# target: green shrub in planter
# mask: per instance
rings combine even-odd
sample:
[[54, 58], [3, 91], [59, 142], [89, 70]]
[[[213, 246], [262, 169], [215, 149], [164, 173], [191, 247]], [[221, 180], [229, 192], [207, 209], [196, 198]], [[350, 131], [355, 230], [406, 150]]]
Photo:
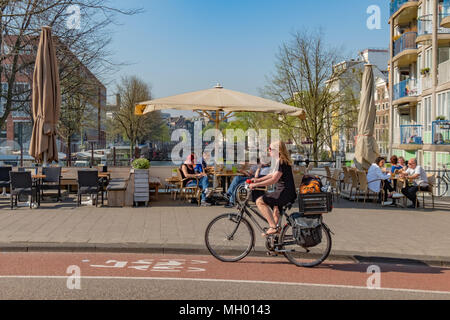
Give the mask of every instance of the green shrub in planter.
[[132, 167], [135, 169], [141, 170], [145, 170], [150, 168], [150, 161], [146, 159], [142, 158], [138, 159], [137, 159], [132, 162]]

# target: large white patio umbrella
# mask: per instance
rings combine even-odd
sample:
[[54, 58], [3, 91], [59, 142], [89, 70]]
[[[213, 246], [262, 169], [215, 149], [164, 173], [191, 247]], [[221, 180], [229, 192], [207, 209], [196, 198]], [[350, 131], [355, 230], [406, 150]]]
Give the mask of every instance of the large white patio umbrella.
[[[302, 110], [298, 108], [281, 103], [239, 92], [225, 89], [219, 84], [211, 89], [183, 94], [165, 98], [158, 99], [140, 103], [136, 107], [136, 114], [141, 115], [152, 112], [166, 109], [195, 111], [202, 115], [207, 117], [216, 123], [216, 129], [218, 129], [220, 122], [229, 118], [236, 112], [262, 112], [297, 116], [304, 120], [307, 114]], [[220, 113], [225, 113], [224, 117], [220, 118]], [[215, 111], [215, 116], [211, 115]]]
[[[143, 115], [151, 112], [171, 109], [176, 110], [195, 111], [201, 115], [207, 117], [216, 124], [217, 131], [221, 122], [233, 116], [234, 112], [260, 112], [294, 116], [299, 117], [304, 121], [306, 118], [306, 113], [301, 109], [281, 103], [239, 92], [225, 89], [218, 83], [214, 88], [148, 101], [137, 104], [135, 112], [138, 115]], [[216, 187], [216, 179], [214, 179], [214, 187]], [[222, 118], [220, 113], [225, 113]]]

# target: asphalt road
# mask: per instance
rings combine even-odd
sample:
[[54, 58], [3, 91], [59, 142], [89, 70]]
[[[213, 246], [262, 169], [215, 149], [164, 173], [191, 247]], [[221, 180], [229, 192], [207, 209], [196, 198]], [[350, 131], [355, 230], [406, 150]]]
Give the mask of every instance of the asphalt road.
[[199, 300], [267, 300], [352, 299], [441, 299], [450, 300], [450, 269], [423, 265], [390, 264], [382, 263], [329, 262], [315, 269], [305, 269], [296, 267], [290, 264], [283, 258], [248, 258], [238, 263], [224, 264], [209, 256], [197, 256], [100, 253], [1, 253], [0, 258], [0, 299], [32, 300], [37, 299], [92, 299]]

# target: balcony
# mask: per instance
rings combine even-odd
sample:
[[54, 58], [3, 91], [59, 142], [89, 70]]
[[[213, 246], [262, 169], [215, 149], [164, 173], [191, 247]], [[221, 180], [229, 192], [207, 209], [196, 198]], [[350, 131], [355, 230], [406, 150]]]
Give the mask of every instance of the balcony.
[[[420, 93], [420, 90], [418, 84], [417, 86], [418, 82], [416, 79], [408, 79], [393, 85], [395, 86], [394, 87], [394, 95], [393, 99], [394, 101], [402, 99], [411, 97], [413, 98], [417, 97]], [[406, 101], [404, 102], [408, 102], [410, 101]]]
[[405, 33], [398, 39], [394, 42], [394, 47], [393, 45], [394, 51], [393, 56], [395, 57], [396, 56], [405, 50], [413, 49], [417, 49], [416, 39], [417, 37], [417, 33], [415, 32], [408, 32], [406, 33]]
[[436, 145], [450, 145], [450, 121], [446, 120], [441, 120], [439, 121], [434, 121], [432, 124], [432, 130], [433, 144]]
[[450, 0], [444, 0], [441, 9], [440, 7], [440, 12], [442, 12], [442, 18], [440, 22], [440, 26], [446, 28], [450, 28]]
[[448, 60], [444, 62], [438, 65], [438, 84], [441, 85], [450, 82], [450, 60]]
[[[422, 40], [426, 40], [432, 35], [433, 31], [433, 15], [431, 14], [427, 14], [429, 15], [424, 15], [418, 18], [418, 33], [417, 42], [424, 41]], [[441, 27], [443, 19], [449, 14], [445, 13], [440, 13], [438, 16], [438, 28], [437, 30], [438, 34], [450, 34], [450, 28]]]
[[418, 0], [392, 0], [390, 4], [390, 16], [392, 16], [405, 4], [409, 2], [414, 3], [418, 3]]
[[401, 140], [400, 144], [403, 145], [423, 145], [422, 131], [423, 127], [422, 125], [404, 125], [400, 126], [400, 136]]

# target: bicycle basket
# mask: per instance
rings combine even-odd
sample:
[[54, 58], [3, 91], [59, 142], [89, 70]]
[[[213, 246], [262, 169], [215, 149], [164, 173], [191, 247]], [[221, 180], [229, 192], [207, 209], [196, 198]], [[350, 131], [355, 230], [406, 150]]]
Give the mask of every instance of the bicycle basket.
[[331, 212], [333, 209], [333, 198], [331, 193], [315, 193], [311, 194], [299, 194], [299, 210], [301, 214], [308, 215], [318, 215]]
[[293, 236], [297, 244], [305, 248], [309, 248], [314, 247], [318, 245], [322, 242], [322, 224], [321, 217], [306, 217], [300, 213], [295, 213], [289, 216], [289, 223], [292, 227]]

